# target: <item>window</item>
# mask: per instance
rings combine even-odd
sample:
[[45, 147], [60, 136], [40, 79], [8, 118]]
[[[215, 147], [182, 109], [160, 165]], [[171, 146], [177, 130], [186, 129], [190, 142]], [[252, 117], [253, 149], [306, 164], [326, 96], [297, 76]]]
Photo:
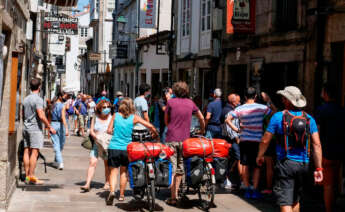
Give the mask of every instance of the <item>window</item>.
[[88, 35], [88, 28], [86, 27], [81, 27], [80, 30], [80, 37], [87, 37]]
[[182, 11], [182, 35], [185, 36], [189, 36], [190, 34], [190, 22], [191, 16], [190, 12], [191, 0], [183, 0]]
[[202, 0], [201, 5], [201, 31], [209, 31], [211, 28], [211, 0]]
[[285, 32], [286, 31], [295, 30], [297, 27], [297, 0], [277, 0], [276, 25], [277, 31]]
[[88, 35], [88, 28], [86, 26], [84, 29], [84, 36], [87, 37]]
[[80, 31], [80, 37], [83, 37], [84, 35], [83, 28], [81, 26]]

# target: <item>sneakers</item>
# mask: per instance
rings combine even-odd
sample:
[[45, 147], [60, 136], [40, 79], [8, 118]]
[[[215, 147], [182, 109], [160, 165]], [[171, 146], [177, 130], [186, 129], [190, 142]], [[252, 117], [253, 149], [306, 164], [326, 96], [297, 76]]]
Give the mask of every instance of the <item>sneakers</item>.
[[30, 184], [30, 177], [26, 176], [24, 183], [25, 181], [25, 184]]
[[232, 185], [231, 181], [227, 178], [224, 183], [224, 188], [226, 189], [230, 189], [228, 190], [232, 189]]
[[251, 193], [251, 198], [254, 199], [261, 199], [262, 198], [262, 194], [257, 190], [253, 190], [252, 195]]
[[113, 199], [114, 201], [115, 196], [114, 192], [110, 192], [106, 200], [106, 205], [112, 205], [113, 203]]
[[265, 190], [261, 192], [261, 193], [265, 195], [271, 195], [272, 194], [272, 190], [268, 189]]
[[64, 164], [63, 163], [59, 163], [57, 168], [60, 170], [63, 170], [64, 168]]
[[245, 189], [245, 192], [244, 197], [247, 199], [251, 199], [252, 197], [252, 192], [253, 192], [251, 188], [249, 188], [249, 187]]

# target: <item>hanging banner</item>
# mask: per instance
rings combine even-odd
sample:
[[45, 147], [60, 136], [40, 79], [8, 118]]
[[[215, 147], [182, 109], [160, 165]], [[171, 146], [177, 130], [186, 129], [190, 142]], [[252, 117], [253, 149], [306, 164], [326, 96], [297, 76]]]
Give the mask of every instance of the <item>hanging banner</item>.
[[234, 32], [234, 28], [232, 24], [233, 13], [234, 9], [234, 0], [227, 0], [227, 15], [226, 32], [228, 34], [233, 34]]
[[140, 3], [140, 28], [156, 28], [156, 14], [157, 4], [157, 0], [141, 0]]

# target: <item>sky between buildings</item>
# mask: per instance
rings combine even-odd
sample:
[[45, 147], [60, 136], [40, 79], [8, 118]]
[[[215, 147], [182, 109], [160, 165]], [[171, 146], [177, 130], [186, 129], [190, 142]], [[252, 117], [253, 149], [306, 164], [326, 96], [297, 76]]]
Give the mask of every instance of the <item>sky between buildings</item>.
[[83, 11], [83, 7], [89, 4], [89, 0], [78, 0], [78, 7], [77, 5], [78, 9], [78, 10]]

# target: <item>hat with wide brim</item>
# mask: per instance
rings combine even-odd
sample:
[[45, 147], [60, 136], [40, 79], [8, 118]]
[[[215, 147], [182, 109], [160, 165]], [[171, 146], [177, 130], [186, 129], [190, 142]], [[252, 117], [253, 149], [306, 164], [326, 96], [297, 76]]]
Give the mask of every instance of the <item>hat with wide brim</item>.
[[123, 93], [121, 91], [117, 91], [115, 95], [118, 96], [123, 96]]
[[288, 86], [283, 89], [285, 90], [281, 90], [277, 91], [277, 94], [279, 94], [283, 96], [291, 102], [293, 106], [294, 106], [297, 108], [302, 108], [306, 106], [307, 105], [307, 101], [305, 97], [302, 94], [299, 88], [298, 88], [294, 86]]

